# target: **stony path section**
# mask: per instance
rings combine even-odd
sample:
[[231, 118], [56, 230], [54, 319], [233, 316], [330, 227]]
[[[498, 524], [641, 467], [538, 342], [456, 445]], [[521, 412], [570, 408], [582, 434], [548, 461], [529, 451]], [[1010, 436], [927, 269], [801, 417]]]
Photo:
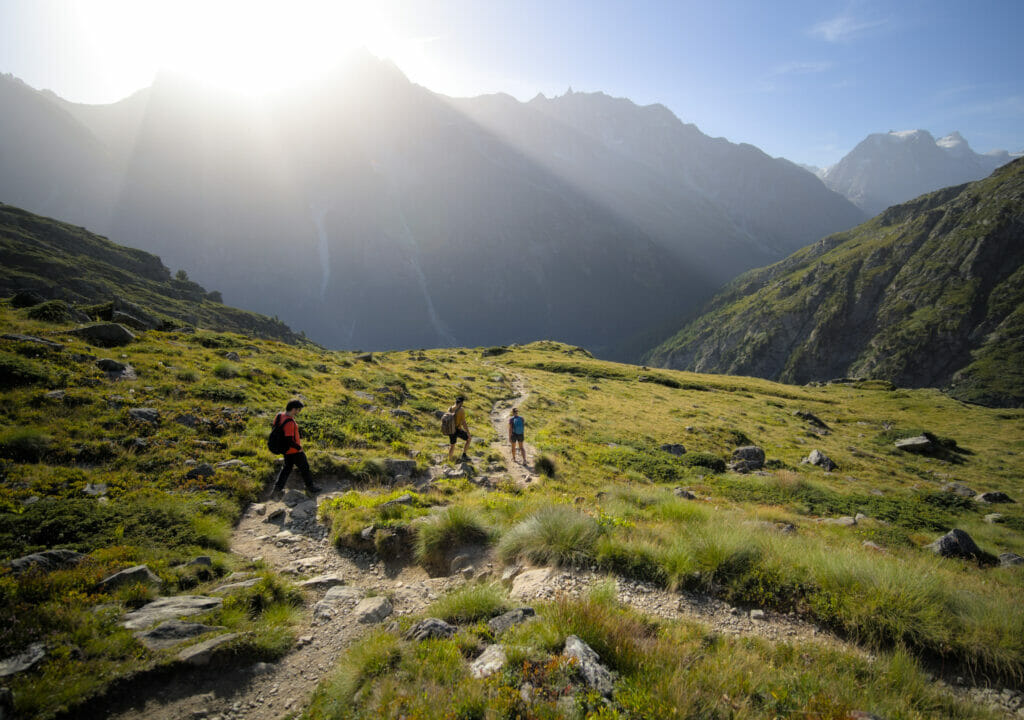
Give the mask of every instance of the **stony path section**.
[[[524, 377], [515, 373], [512, 377], [512, 385], [516, 396], [495, 402], [489, 416], [499, 439], [491, 444], [491, 448], [502, 455], [508, 469], [508, 473], [520, 487], [538, 481], [538, 476], [533, 470], [536, 454], [536, 448], [528, 442], [524, 442], [527, 460], [526, 464], [522, 465], [521, 456], [517, 453], [516, 458], [512, 457], [511, 446], [508, 440], [508, 424], [512, 407], [521, 407], [529, 394]], [[527, 424], [526, 436], [528, 439], [530, 430]]]

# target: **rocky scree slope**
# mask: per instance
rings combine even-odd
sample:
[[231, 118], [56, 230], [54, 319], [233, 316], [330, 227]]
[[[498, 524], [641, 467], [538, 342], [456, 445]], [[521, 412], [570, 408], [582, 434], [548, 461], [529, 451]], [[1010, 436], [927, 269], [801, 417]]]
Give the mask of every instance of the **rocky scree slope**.
[[744, 274], [713, 300], [699, 317], [649, 354], [649, 362], [673, 368], [756, 376], [801, 384], [845, 376], [885, 379], [904, 387], [945, 387], [956, 398], [990, 405], [1020, 406], [1024, 399], [1024, 243], [1024, 161], [1015, 160], [984, 180], [932, 193], [891, 209], [854, 230], [830, 236], [774, 265]]

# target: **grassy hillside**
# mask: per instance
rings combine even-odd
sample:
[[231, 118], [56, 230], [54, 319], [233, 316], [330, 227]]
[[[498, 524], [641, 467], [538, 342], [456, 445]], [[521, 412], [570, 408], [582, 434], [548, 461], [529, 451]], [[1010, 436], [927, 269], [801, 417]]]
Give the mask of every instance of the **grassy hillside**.
[[[201, 621], [239, 633], [224, 663], [274, 660], [288, 653], [311, 599], [267, 567], [230, 553], [231, 529], [245, 506], [265, 491], [275, 464], [264, 443], [272, 413], [297, 394], [309, 404], [300, 418], [315, 474], [350, 482], [352, 490], [319, 506], [339, 553], [376, 552], [440, 572], [464, 542], [484, 551], [496, 574], [514, 563], [558, 564], [777, 613], [808, 619], [872, 653], [710, 635], [698, 624], [642, 616], [620, 605], [603, 585], [581, 599], [562, 598], [537, 606], [539, 618], [502, 635], [514, 662], [488, 681], [470, 678], [464, 662], [495, 638], [481, 621], [511, 604], [499, 585], [468, 583], [429, 612], [460, 623], [453, 639], [411, 643], [400, 635], [416, 617], [370, 632], [340, 660], [304, 712], [310, 717], [667, 717], [776, 717], [799, 712], [833, 718], [864, 708], [886, 717], [992, 717], [929, 681], [938, 668], [1018, 687], [1024, 674], [1024, 616], [1018, 603], [1024, 568], [937, 557], [923, 546], [953, 527], [964, 529], [987, 554], [1024, 553], [1024, 515], [1019, 504], [992, 506], [942, 490], [948, 482], [1024, 496], [1024, 411], [970, 407], [933, 390], [891, 390], [885, 382], [796, 387], [755, 379], [647, 369], [593, 360], [585, 351], [551, 342], [504, 348], [391, 352], [365, 358], [228, 333], [149, 331], [116, 352], [93, 348], [20, 310], [0, 303], [0, 323], [18, 333], [57, 339], [64, 348], [0, 339], [0, 555], [7, 560], [46, 548], [71, 548], [89, 556], [73, 569], [0, 574], [0, 660], [43, 641], [47, 657], [30, 669], [4, 678], [19, 713], [46, 718], [139, 673], [175, 667], [171, 652], [147, 649], [117, 623], [124, 612], [155, 597], [155, 587], [135, 584], [108, 591], [96, 584], [113, 571], [144, 562], [161, 578], [163, 594], [203, 594], [233, 571], [256, 572], [261, 579]], [[384, 458], [414, 459], [420, 471], [441, 464], [446, 444], [434, 414], [459, 393], [468, 395], [468, 418], [478, 442], [468, 477], [438, 478], [419, 487], [394, 487]], [[486, 414], [521, 381], [526, 387], [527, 441], [542, 451], [535, 483], [517, 484], [487, 443], [497, 438]], [[617, 675], [611, 703], [580, 691], [576, 668], [553, 655], [569, 633], [583, 637]], [[734, 449], [750, 443], [766, 450], [766, 469], [741, 475], [725, 469]], [[943, 440], [937, 455], [913, 455], [894, 449], [894, 440], [925, 431]], [[107, 357], [132, 364], [137, 380], [110, 381], [94, 362]], [[839, 464], [830, 474], [800, 461], [816, 448]], [[157, 410], [155, 424], [132, 417], [137, 407]], [[861, 513], [855, 525], [820, 522]], [[667, 442], [686, 446], [678, 457], [659, 448]], [[531, 704], [521, 699], [524, 681], [537, 691]], [[199, 554], [212, 557], [211, 566], [185, 564]], [[358, 531], [376, 528], [368, 549]], [[826, 429], [795, 412], [816, 415]], [[1002, 522], [983, 520], [996, 509]], [[407, 493], [405, 504], [384, 503]]]
[[296, 343], [300, 338], [280, 321], [225, 305], [217, 292], [210, 292], [183, 276], [173, 276], [156, 255], [115, 244], [82, 228], [64, 223], [0, 203], [0, 263], [5, 268], [0, 280], [0, 297], [8, 297], [18, 291], [33, 291], [44, 299], [63, 301], [52, 311], [70, 316], [71, 304], [93, 319], [109, 319], [115, 297], [144, 307], [159, 320], [214, 329], [247, 333]]
[[1019, 160], [1002, 167], [985, 180], [933, 193], [890, 209], [861, 227], [829, 237], [774, 265], [743, 275], [712, 301], [703, 314], [649, 354], [648, 362], [682, 369], [750, 375], [798, 383], [842, 377], [866, 377], [889, 380], [905, 387], [945, 387], [957, 398], [989, 405], [1018, 407], [1024, 404], [1024, 344], [1024, 251], [1019, 240], [1024, 230], [1024, 161]]

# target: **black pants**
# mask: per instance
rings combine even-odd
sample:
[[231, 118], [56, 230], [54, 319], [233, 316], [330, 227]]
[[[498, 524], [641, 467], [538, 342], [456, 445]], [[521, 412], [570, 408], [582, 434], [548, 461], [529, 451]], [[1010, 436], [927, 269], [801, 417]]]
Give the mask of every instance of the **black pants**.
[[313, 482], [310, 469], [307, 458], [304, 452], [289, 454], [284, 455], [284, 464], [278, 476], [274, 486], [274, 491], [282, 491], [292, 471], [293, 467], [297, 468], [303, 479], [306, 488], [309, 489], [313, 487]]

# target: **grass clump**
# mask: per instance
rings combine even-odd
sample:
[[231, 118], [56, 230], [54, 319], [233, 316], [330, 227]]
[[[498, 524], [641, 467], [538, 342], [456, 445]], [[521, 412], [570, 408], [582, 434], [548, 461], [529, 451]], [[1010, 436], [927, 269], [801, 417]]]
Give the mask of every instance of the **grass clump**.
[[0, 458], [14, 461], [31, 463], [38, 462], [46, 455], [52, 444], [52, 437], [34, 428], [20, 428], [6, 431], [0, 434]]
[[428, 607], [426, 612], [428, 616], [440, 618], [448, 622], [464, 624], [491, 618], [509, 609], [508, 597], [500, 585], [488, 583], [466, 584], [437, 600]]
[[518, 559], [523, 559], [536, 564], [548, 564], [570, 566], [584, 566], [594, 559], [594, 547], [601, 534], [600, 526], [593, 518], [564, 505], [549, 505], [542, 508], [509, 530], [500, 540], [497, 551], [504, 562], [510, 563]]
[[535, 470], [548, 478], [554, 478], [556, 474], [556, 467], [553, 459], [547, 455], [543, 454], [535, 458]]
[[476, 514], [465, 506], [453, 505], [445, 508], [417, 526], [415, 544], [415, 558], [418, 563], [431, 570], [443, 570], [445, 562], [451, 552], [460, 546], [469, 544], [476, 545], [486, 544], [490, 539], [490, 533]]
[[7, 352], [0, 352], [0, 389], [9, 389], [24, 386], [51, 383], [50, 375], [42, 364], [33, 361]]
[[240, 368], [235, 364], [225, 360], [215, 364], [212, 370], [215, 376], [222, 379], [231, 379], [237, 377], [240, 373]]
[[51, 300], [30, 308], [27, 312], [27, 317], [31, 319], [43, 322], [54, 323], [66, 322], [71, 319], [70, 309], [67, 303], [62, 300]]

